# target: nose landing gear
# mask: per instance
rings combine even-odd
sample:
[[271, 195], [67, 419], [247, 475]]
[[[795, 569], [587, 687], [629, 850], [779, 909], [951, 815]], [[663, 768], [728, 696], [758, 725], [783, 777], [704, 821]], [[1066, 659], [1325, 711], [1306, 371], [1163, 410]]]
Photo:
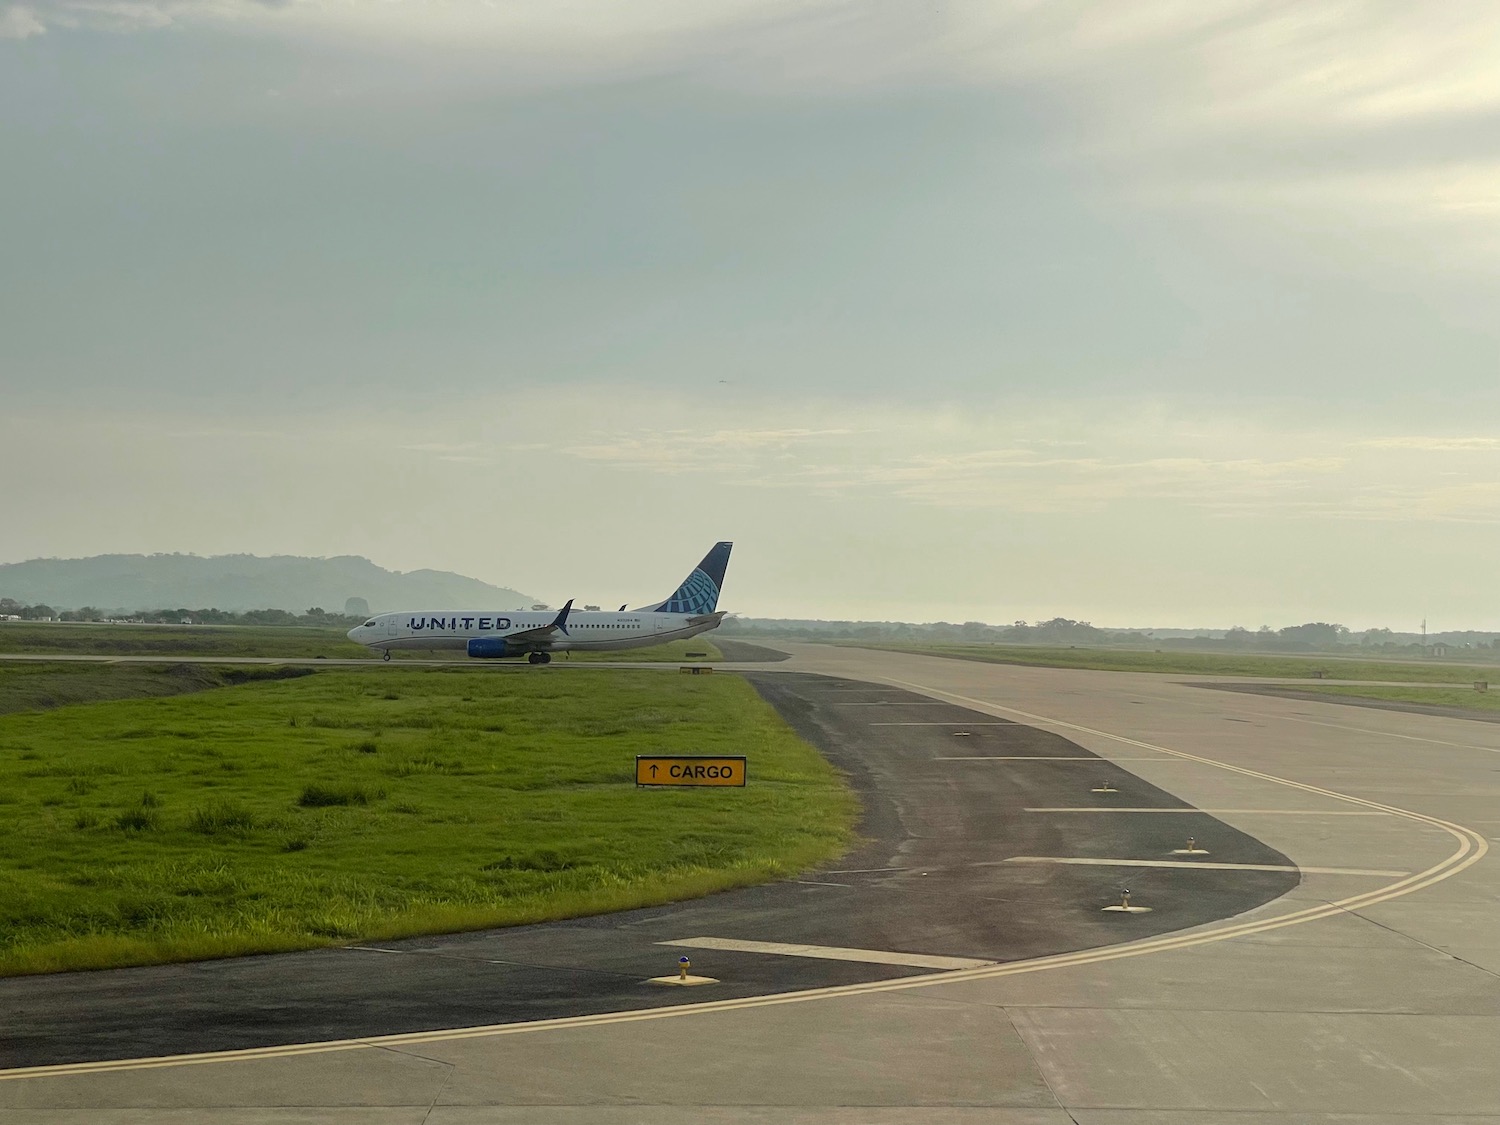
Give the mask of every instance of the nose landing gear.
[[391, 654], [389, 649], [385, 649], [383, 653], [382, 660], [387, 662], [391, 660]]

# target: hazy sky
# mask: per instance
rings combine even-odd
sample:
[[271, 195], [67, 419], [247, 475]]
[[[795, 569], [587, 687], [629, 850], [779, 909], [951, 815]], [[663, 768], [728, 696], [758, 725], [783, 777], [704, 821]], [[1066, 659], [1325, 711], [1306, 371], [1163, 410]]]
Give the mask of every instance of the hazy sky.
[[1277, 626], [1317, 618], [1359, 626], [1500, 627], [1500, 8], [1490, 1], [1134, 0], [1129, 3], [615, 0], [65, 0], [0, 3], [0, 561], [113, 552], [363, 554], [392, 569], [447, 568], [558, 600], [637, 601], [663, 595], [716, 538], [737, 540], [723, 607], [753, 615], [1011, 621], [1064, 615], [1106, 624]]

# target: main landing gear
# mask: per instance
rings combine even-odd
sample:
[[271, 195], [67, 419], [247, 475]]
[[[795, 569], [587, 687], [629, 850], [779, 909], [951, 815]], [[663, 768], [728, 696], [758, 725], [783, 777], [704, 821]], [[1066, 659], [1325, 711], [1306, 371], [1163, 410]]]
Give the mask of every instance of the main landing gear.
[[535, 665], [544, 665], [551, 663], [551, 654], [546, 652], [532, 652], [527, 655], [528, 663]]

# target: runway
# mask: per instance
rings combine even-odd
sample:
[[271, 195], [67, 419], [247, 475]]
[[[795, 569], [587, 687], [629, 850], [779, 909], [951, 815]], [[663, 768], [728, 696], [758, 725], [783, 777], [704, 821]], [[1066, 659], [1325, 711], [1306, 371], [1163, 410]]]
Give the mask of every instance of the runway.
[[[1260, 841], [1304, 872], [1300, 885], [1238, 916], [1116, 944], [935, 972], [908, 965], [899, 975], [675, 1006], [301, 1047], [183, 1065], [181, 1059], [27, 1078], [0, 1072], [0, 1121], [469, 1122], [873, 1121], [1043, 1123], [1475, 1122], [1500, 1119], [1500, 883], [1486, 849], [1500, 830], [1500, 733], [1492, 724], [1380, 711], [1351, 712], [1334, 704], [1192, 690], [1164, 676], [1029, 669], [806, 645], [767, 678], [811, 672], [888, 685], [982, 715], [959, 743], [1007, 728], [979, 724], [1008, 721], [1117, 762], [1114, 768], [1171, 798], [1123, 803], [1156, 812], [1059, 812], [1098, 804], [1020, 804], [1053, 826], [1072, 819], [1159, 824], [1209, 816]], [[1053, 860], [1143, 859], [1141, 836], [1078, 836], [1071, 852], [1060, 828], [1009, 870], [1051, 880], [1118, 870]], [[1216, 879], [1279, 878], [1286, 872], [1154, 867], [1136, 901], [1202, 897]], [[865, 708], [894, 734], [933, 739], [955, 715], [887, 704]], [[924, 769], [1010, 771], [1014, 755], [966, 749]], [[1281, 863], [1215, 853], [1209, 860], [1273, 868]], [[1035, 761], [1023, 768], [1059, 772], [1097, 767]], [[888, 870], [877, 878], [922, 878]], [[1166, 813], [1187, 803], [1204, 812]], [[1155, 913], [1115, 919], [1133, 925]]]

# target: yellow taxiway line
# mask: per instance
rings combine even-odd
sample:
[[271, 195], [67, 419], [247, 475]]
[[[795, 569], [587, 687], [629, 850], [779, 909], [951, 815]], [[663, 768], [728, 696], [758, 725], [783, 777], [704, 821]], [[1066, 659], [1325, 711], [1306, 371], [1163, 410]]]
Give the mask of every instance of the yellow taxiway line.
[[1220, 871], [1282, 872], [1292, 873], [1392, 877], [1410, 875], [1407, 870], [1374, 869], [1224, 862], [1065, 857], [1014, 856], [1003, 860], [981, 862], [973, 866], [1000, 866], [1008, 864], [1065, 865], [1097, 866], [1154, 869], [1206, 869]]

